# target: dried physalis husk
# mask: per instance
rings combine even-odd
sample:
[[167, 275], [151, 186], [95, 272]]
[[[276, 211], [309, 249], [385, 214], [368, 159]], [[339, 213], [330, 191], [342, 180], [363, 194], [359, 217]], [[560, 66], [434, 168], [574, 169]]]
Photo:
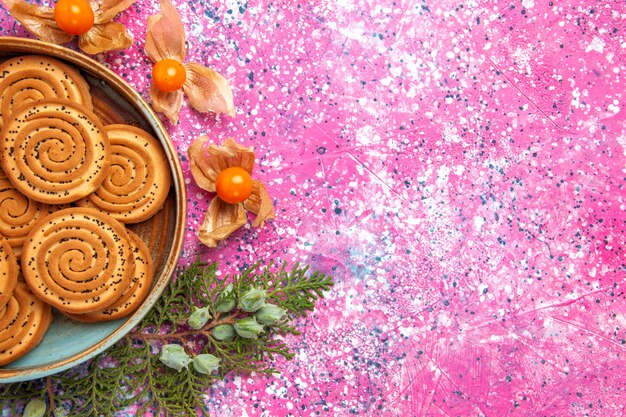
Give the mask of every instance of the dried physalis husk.
[[[80, 47], [85, 53], [96, 54], [107, 51], [125, 49], [132, 45], [132, 37], [123, 25], [112, 21], [119, 13], [125, 10], [133, 4], [136, 0], [99, 0], [76, 0], [72, 2], [65, 0], [58, 0], [54, 7], [42, 6], [18, 0], [3, 0], [11, 14], [30, 32], [41, 40], [57, 44], [63, 44], [71, 41], [77, 35]], [[68, 12], [63, 12], [62, 7], [76, 7], [80, 8], [80, 13], [71, 15], [74, 19], [70, 22], [67, 18]]]
[[247, 222], [245, 210], [241, 204], [228, 204], [217, 197], [212, 200], [208, 209], [205, 215], [204, 220], [198, 231], [198, 237], [203, 244], [209, 247], [216, 247], [218, 243], [224, 240]]
[[217, 196], [212, 200], [198, 231], [198, 236], [202, 243], [210, 247], [214, 247], [233, 233], [247, 222], [246, 210], [256, 215], [253, 226], [257, 227], [262, 226], [266, 220], [274, 218], [274, 209], [264, 184], [257, 180], [252, 180], [252, 189], [250, 195], [239, 203], [228, 203], [221, 198], [216, 186], [216, 182], [220, 173], [230, 168], [238, 167], [251, 175], [254, 166], [255, 156], [252, 148], [245, 147], [237, 143], [232, 139], [228, 139], [221, 145], [208, 144], [208, 137], [203, 136], [196, 139], [191, 145], [188, 150], [192, 175], [198, 186], [210, 192], [218, 192]]
[[274, 209], [271, 200], [264, 184], [256, 180], [253, 183], [253, 188], [252, 193], [248, 199], [242, 203], [247, 211], [254, 213], [256, 217], [253, 222], [253, 227], [263, 227], [266, 220], [275, 218]]
[[255, 159], [255, 155], [252, 148], [245, 147], [239, 144], [230, 138], [225, 140], [221, 145], [210, 144], [207, 136], [201, 136], [192, 143], [188, 150], [188, 155], [190, 159], [191, 171], [192, 175], [198, 186], [210, 192], [216, 192], [215, 184], [218, 174], [226, 168], [233, 167], [240, 167], [252, 174]]
[[[194, 62], [185, 63], [186, 53], [186, 37], [183, 24], [179, 13], [169, 0], [161, 0], [161, 12], [148, 18], [145, 47], [145, 52], [155, 65], [152, 72], [152, 83], [150, 87], [150, 95], [154, 110], [164, 114], [173, 124], [178, 121], [179, 113], [183, 100], [183, 93], [187, 95], [190, 105], [199, 112], [212, 112], [218, 114], [226, 114], [232, 116], [236, 114], [231, 87], [226, 79], [215, 70]], [[176, 83], [171, 83], [175, 77]], [[171, 74], [177, 74], [174, 78]]]
[[230, 86], [226, 78], [213, 69], [192, 62], [185, 64], [188, 79], [182, 87], [192, 107], [201, 113], [210, 112], [221, 114], [226, 114], [230, 116], [235, 116], [236, 112], [233, 100], [233, 94]]

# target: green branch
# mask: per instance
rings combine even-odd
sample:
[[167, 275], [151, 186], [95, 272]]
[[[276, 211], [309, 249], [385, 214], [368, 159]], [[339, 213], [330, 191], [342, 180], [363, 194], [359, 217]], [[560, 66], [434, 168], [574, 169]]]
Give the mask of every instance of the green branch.
[[[231, 373], [272, 375], [278, 371], [272, 365], [278, 356], [290, 360], [294, 355], [287, 344], [275, 335], [300, 334], [291, 323], [292, 319], [305, 316], [333, 285], [332, 277], [318, 272], [309, 273], [308, 267], [295, 266], [287, 272], [285, 264], [275, 273], [272, 264], [262, 269], [257, 263], [238, 275], [221, 279], [217, 275], [217, 264], [204, 264], [197, 261], [187, 267], [178, 270], [175, 278], [139, 325], [118, 343], [91, 361], [87, 369], [79, 367], [44, 379], [21, 383], [0, 385], [0, 411], [11, 416], [20, 416], [26, 404], [33, 399], [43, 400], [48, 404], [46, 416], [57, 417], [70, 415], [93, 416], [113, 416], [133, 403], [140, 404], [139, 416], [145, 410], [153, 410], [155, 415], [176, 416], [207, 415], [203, 407], [203, 397], [214, 382]], [[219, 363], [216, 374], [210, 366], [201, 374], [193, 362], [208, 358]], [[168, 359], [163, 348], [168, 345], [178, 347], [180, 356]], [[198, 326], [191, 326], [190, 319], [201, 320]], [[168, 366], [179, 368], [175, 360], [181, 360], [180, 372]]]

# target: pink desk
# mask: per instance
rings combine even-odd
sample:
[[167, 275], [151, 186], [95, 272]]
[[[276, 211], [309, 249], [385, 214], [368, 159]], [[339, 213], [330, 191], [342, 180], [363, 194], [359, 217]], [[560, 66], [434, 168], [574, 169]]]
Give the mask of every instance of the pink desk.
[[[188, 178], [189, 216], [182, 262], [191, 262], [199, 251], [203, 259], [219, 261], [222, 273], [232, 273], [262, 258], [306, 263], [335, 277], [337, 284], [309, 318], [298, 323], [304, 335], [289, 339], [297, 357], [277, 365], [282, 374], [272, 378], [233, 375], [210, 390], [206, 406], [213, 416], [591, 416], [616, 417], [626, 415], [626, 300], [625, 296], [626, 256], [626, 6], [623, 1], [543, 0], [501, 1], [260, 1], [256, 2], [175, 0], [186, 25], [190, 47], [189, 58], [217, 69], [232, 83], [238, 114], [236, 118], [198, 114], [185, 104], [178, 125], [167, 124]], [[194, 138], [205, 133], [218, 142], [231, 136], [256, 150], [259, 157], [256, 176], [266, 182], [278, 216], [263, 229], [243, 228], [215, 250], [202, 249], [194, 236], [210, 197], [192, 182], [185, 151]], [[150, 64], [143, 52], [146, 16], [154, 14], [157, 1], [140, 0], [117, 20], [128, 25], [136, 40], [129, 50], [97, 56], [148, 98]], [[28, 35], [0, 8], [0, 35]]]

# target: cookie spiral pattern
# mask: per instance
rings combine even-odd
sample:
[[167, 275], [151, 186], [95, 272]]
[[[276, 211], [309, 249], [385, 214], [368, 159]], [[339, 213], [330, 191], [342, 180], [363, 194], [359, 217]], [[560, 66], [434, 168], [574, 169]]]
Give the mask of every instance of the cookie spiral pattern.
[[153, 279], [154, 274], [153, 269], [153, 262], [149, 248], [145, 244], [140, 237], [130, 230], [127, 230], [133, 249], [135, 267], [132, 279], [129, 286], [125, 289], [120, 298], [112, 305], [103, 310], [97, 312], [84, 314], [68, 314], [69, 317], [75, 320], [83, 322], [98, 322], [115, 320], [129, 315], [137, 309], [143, 302], [149, 293]]
[[90, 208], [75, 207], [58, 211], [47, 216], [35, 225], [24, 243], [21, 259], [22, 272], [26, 282], [35, 295], [44, 301], [64, 312], [75, 314], [82, 314], [101, 310], [113, 304], [130, 284], [134, 267], [133, 252], [126, 229], [123, 225], [106, 214]]
[[12, 295], [17, 282], [19, 271], [17, 260], [8, 241], [0, 236], [0, 309], [6, 305]]
[[28, 55], [10, 59], [0, 64], [0, 119], [0, 129], [14, 109], [32, 101], [55, 98], [65, 98], [91, 109], [92, 103], [88, 84], [79, 72], [58, 60], [49, 57], [38, 55]]
[[81, 206], [93, 207], [106, 212], [123, 223], [136, 223], [141, 222], [151, 217], [161, 209], [168, 195], [172, 179], [167, 158], [158, 141], [146, 131], [130, 125], [116, 124], [105, 126], [111, 149], [111, 164], [106, 178], [96, 192], [81, 200], [77, 204]]
[[19, 358], [29, 352], [41, 341], [52, 321], [52, 314], [51, 307], [33, 295], [24, 282], [20, 280], [6, 306], [0, 309], [0, 366], [7, 364]]
[[0, 234], [6, 238], [10, 245], [16, 257], [20, 257], [22, 244], [34, 224], [41, 218], [55, 210], [55, 206], [47, 205], [30, 199], [24, 195], [11, 183], [2, 170], [0, 170]]
[[59, 204], [70, 203], [86, 196], [95, 191], [106, 177], [110, 161], [110, 149], [108, 137], [100, 121], [86, 107], [60, 98], [29, 103], [15, 110], [3, 126], [0, 147], [4, 172], [19, 191], [31, 199], [48, 204]]

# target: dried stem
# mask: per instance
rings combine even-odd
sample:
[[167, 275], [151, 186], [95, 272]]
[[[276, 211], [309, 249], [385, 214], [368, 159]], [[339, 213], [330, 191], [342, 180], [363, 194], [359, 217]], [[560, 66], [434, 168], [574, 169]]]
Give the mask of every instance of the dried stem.
[[46, 388], [48, 395], [49, 404], [51, 412], [54, 412], [55, 408], [54, 394], [54, 390], [52, 384], [52, 378], [50, 377], [46, 377]]

